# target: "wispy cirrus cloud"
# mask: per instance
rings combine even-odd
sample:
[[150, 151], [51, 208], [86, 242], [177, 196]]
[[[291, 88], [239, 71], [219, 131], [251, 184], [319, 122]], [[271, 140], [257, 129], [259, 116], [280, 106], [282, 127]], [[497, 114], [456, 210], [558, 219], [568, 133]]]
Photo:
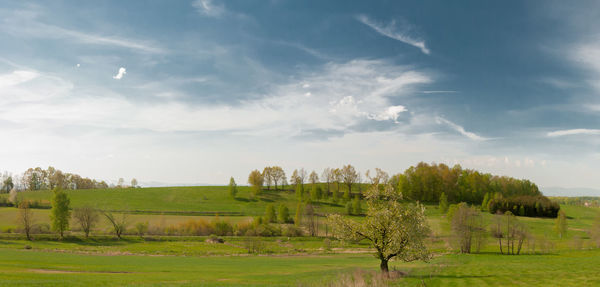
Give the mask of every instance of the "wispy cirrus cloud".
[[197, 11], [204, 15], [211, 17], [218, 17], [222, 16], [225, 12], [225, 8], [223, 4], [215, 4], [213, 0], [197, 0], [193, 2], [192, 1], [192, 6], [197, 9]]
[[355, 18], [362, 23], [368, 26], [380, 34], [387, 37], [404, 43], [415, 47], [420, 49], [423, 53], [429, 55], [430, 51], [423, 40], [416, 38], [414, 38], [408, 34], [408, 29], [404, 28], [404, 31], [400, 31], [396, 26], [395, 20], [387, 24], [382, 24], [375, 21], [371, 19], [365, 15], [359, 15]]
[[548, 137], [559, 137], [563, 136], [580, 135], [600, 135], [600, 129], [569, 129], [565, 130], [559, 130], [546, 133]]
[[479, 141], [483, 141], [488, 139], [486, 138], [478, 135], [472, 132], [469, 132], [464, 129], [465, 128], [461, 126], [444, 118], [440, 117], [436, 117], [436, 122], [439, 124], [444, 124], [448, 126], [462, 135], [472, 140]]
[[166, 50], [150, 40], [103, 35], [88, 31], [83, 31], [59, 26], [46, 23], [39, 19], [43, 12], [38, 8], [30, 8], [30, 9], [13, 11], [0, 11], [0, 16], [4, 16], [1, 21], [0, 30], [16, 37], [29, 38], [54, 39], [62, 39], [90, 45], [108, 46], [128, 49], [149, 54], [159, 54], [166, 53]]

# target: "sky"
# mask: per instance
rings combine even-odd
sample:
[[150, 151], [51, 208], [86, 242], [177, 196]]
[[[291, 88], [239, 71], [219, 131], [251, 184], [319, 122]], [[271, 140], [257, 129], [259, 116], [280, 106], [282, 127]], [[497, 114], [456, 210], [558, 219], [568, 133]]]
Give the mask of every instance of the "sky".
[[295, 167], [318, 171], [351, 163], [361, 172], [378, 167], [394, 174], [420, 162], [456, 164], [490, 173], [530, 179], [541, 187], [600, 188], [600, 21], [600, 4], [595, 1], [460, 1], [231, 1], [209, 0], [179, 1], [0, 1], [0, 170], [18, 173], [35, 166], [53, 166], [64, 171], [114, 182], [119, 178], [136, 178], [142, 183], [199, 184], [227, 184], [230, 176], [245, 185], [249, 171], [279, 164], [290, 174]]

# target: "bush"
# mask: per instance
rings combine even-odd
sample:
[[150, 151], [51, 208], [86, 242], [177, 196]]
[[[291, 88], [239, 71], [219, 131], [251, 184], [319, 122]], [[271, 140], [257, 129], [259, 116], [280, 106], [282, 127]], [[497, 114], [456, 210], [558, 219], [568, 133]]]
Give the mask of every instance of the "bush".
[[205, 240], [205, 242], [210, 243], [224, 243], [224, 240], [216, 235], [212, 234]]
[[233, 235], [233, 226], [229, 223], [225, 221], [221, 220], [215, 220], [213, 223], [213, 229], [215, 234], [221, 236]]
[[288, 207], [283, 204], [280, 204], [277, 216], [278, 218], [278, 222], [281, 223], [286, 223], [290, 222], [289, 211]]
[[303, 236], [303, 230], [300, 228], [293, 225], [286, 225], [283, 229], [283, 236], [292, 237], [298, 237]]
[[504, 198], [496, 198], [489, 200], [488, 207], [490, 213], [494, 214], [499, 212], [504, 213], [507, 211], [511, 211], [512, 213], [530, 217], [545, 217], [556, 218], [560, 207], [558, 203], [552, 201], [544, 196], [516, 196], [518, 197]]
[[345, 210], [347, 215], [352, 215], [353, 213], [352, 203], [351, 202], [347, 202], [345, 206]]
[[148, 223], [138, 222], [135, 226], [135, 228], [136, 234], [142, 237], [148, 232]]

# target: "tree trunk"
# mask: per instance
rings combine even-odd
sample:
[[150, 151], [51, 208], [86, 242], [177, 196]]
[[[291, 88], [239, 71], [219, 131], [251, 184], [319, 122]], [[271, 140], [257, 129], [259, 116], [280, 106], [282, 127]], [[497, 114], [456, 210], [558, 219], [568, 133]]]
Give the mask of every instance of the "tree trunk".
[[382, 273], [387, 274], [389, 272], [388, 263], [389, 260], [387, 259], [381, 259], [380, 268], [382, 272]]
[[503, 254], [503, 252], [501, 239], [499, 236], [499, 243], [501, 254]]

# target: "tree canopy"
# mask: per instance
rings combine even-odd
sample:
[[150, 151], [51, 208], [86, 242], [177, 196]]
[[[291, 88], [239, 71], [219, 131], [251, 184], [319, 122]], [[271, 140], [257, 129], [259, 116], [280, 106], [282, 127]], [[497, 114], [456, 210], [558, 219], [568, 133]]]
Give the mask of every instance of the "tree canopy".
[[388, 272], [388, 262], [395, 257], [406, 262], [417, 260], [428, 260], [430, 256], [424, 241], [430, 232], [424, 213], [424, 207], [418, 203], [414, 204], [405, 204], [400, 202], [402, 198], [401, 194], [395, 191], [391, 185], [386, 185], [383, 189], [376, 185], [372, 185], [364, 194], [367, 205], [366, 219], [360, 222], [349, 219], [339, 215], [330, 215], [328, 218], [333, 227], [333, 231], [336, 237], [346, 240], [368, 240], [376, 251], [375, 255], [380, 261], [380, 267], [383, 272]]

